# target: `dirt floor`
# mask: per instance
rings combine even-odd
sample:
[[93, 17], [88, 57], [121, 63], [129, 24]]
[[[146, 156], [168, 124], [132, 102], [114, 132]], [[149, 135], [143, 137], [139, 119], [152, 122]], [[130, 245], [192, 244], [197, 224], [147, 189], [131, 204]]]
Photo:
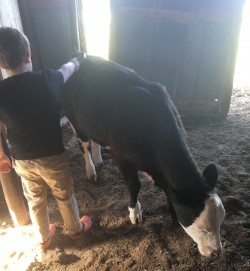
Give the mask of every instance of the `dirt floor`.
[[[57, 271], [61, 270], [74, 271], [123, 271], [127, 270], [146, 271], [168, 270], [185, 271], [211, 270], [216, 271], [250, 271], [250, 144], [250, 90], [241, 89], [233, 91], [232, 102], [229, 115], [226, 121], [220, 122], [209, 120], [184, 120], [184, 125], [187, 131], [189, 147], [201, 170], [210, 162], [214, 162], [218, 166], [219, 178], [216, 189], [222, 199], [226, 212], [226, 217], [221, 228], [223, 251], [222, 255], [212, 258], [207, 258], [200, 256], [196, 245], [180, 226], [172, 221], [167, 211], [165, 197], [162, 191], [154, 187], [152, 183], [142, 178], [142, 187], [139, 197], [143, 210], [144, 223], [140, 225], [131, 225], [128, 216], [128, 205], [129, 197], [121, 175], [108, 153], [103, 153], [104, 165], [99, 174], [98, 183], [93, 183], [86, 180], [83, 157], [80, 151], [68, 125], [64, 125], [65, 144], [71, 155], [71, 162], [75, 187], [75, 194], [82, 214], [87, 214], [93, 219], [93, 227], [81, 240], [73, 243], [63, 235], [62, 221], [55, 202], [50, 195], [49, 200], [49, 206], [51, 221], [57, 223], [58, 229], [50, 250], [40, 253], [35, 244], [29, 241], [33, 238], [31, 228], [23, 231], [23, 239], [19, 241], [14, 238], [14, 248], [8, 240], [9, 235], [16, 236], [8, 232], [12, 222], [1, 192], [0, 197], [0, 223], [1, 227], [0, 238], [0, 256], [4, 254], [4, 259], [0, 260], [1, 271], [8, 270], [22, 271], [26, 270], [41, 271]], [[29, 246], [24, 250], [24, 244]]]

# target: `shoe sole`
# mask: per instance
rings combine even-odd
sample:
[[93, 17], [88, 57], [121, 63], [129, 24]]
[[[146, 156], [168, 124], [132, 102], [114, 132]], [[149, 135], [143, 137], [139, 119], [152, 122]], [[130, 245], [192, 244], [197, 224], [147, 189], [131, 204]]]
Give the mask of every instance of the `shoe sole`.
[[81, 224], [82, 222], [83, 227], [82, 231], [80, 233], [72, 235], [69, 235], [69, 238], [73, 240], [77, 240], [81, 238], [85, 232], [86, 232], [91, 228], [92, 224], [92, 223], [91, 219], [87, 216], [86, 215], [84, 216], [80, 219]]
[[49, 229], [50, 234], [50, 238], [46, 241], [44, 243], [40, 244], [40, 248], [43, 250], [46, 250], [51, 245], [52, 239], [55, 235], [56, 231], [56, 226], [54, 224], [50, 224]]

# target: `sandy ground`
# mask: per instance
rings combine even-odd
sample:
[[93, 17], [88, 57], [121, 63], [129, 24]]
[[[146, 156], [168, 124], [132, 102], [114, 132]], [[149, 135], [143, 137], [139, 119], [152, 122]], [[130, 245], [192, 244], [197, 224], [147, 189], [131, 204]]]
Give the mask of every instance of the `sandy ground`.
[[93, 227], [80, 241], [74, 242], [70, 241], [63, 235], [64, 231], [61, 218], [53, 198], [49, 196], [49, 206], [51, 222], [56, 222], [58, 227], [51, 249], [42, 253], [35, 244], [31, 227], [26, 227], [18, 231], [12, 227], [12, 223], [1, 191], [0, 195], [0, 267], [0, 271], [11, 270], [16, 271], [31, 270], [57, 271], [61, 270], [74, 271], [122, 271], [126, 270], [147, 271], [173, 270], [184, 271], [212, 270], [217, 271], [237, 270], [244, 271], [250, 270], [250, 198], [249, 194], [250, 184], [250, 90], [240, 89], [233, 92], [231, 109], [227, 121], [217, 122], [210, 120], [192, 120], [184, 119], [184, 125], [187, 131], [189, 147], [201, 170], [210, 162], [214, 162], [218, 166], [219, 178], [216, 189], [222, 199], [226, 212], [226, 217], [221, 229], [223, 248], [223, 254], [214, 258], [204, 258], [199, 254], [196, 246], [179, 225], [172, 221], [167, 211], [165, 197], [162, 191], [154, 187], [152, 183], [142, 178], [142, 187], [139, 197], [143, 210], [144, 223], [140, 225], [131, 225], [128, 216], [128, 194], [121, 175], [109, 155], [103, 151], [104, 165], [99, 174], [97, 185], [86, 180], [83, 157], [80, 151], [68, 125], [64, 125], [65, 144], [71, 153], [71, 162], [77, 200], [82, 214], [87, 214], [93, 219]]

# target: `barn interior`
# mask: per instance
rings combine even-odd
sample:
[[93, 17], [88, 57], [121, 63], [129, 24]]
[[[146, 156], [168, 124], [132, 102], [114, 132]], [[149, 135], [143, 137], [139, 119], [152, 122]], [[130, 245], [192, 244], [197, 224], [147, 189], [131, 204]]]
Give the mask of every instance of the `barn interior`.
[[[219, 175], [216, 191], [221, 197], [226, 211], [226, 217], [221, 228], [221, 238], [223, 246], [223, 253], [216, 257], [208, 258], [201, 257], [193, 241], [185, 235], [183, 229], [172, 221], [167, 212], [165, 194], [141, 176], [142, 190], [139, 197], [143, 205], [144, 224], [140, 225], [131, 225], [128, 218], [128, 194], [120, 172], [106, 149], [102, 149], [104, 165], [99, 174], [97, 183], [89, 182], [86, 178], [83, 157], [68, 122], [62, 119], [62, 126], [65, 147], [69, 150], [76, 197], [81, 212], [89, 214], [93, 221], [93, 229], [80, 241], [72, 244], [63, 237], [64, 226], [54, 199], [50, 194], [48, 200], [51, 221], [57, 224], [57, 233], [53, 241], [52, 249], [44, 252], [38, 249], [30, 223], [26, 200], [23, 196], [19, 177], [0, 173], [0, 270], [6, 271], [41, 270], [80, 270], [97, 271], [130, 270], [212, 270], [216, 271], [237, 270], [245, 271], [250, 269], [250, 200], [249, 196], [250, 172], [250, 40], [249, 36], [250, 18], [250, 0], [213, 0], [209, 1], [189, 0], [102, 0], [0, 0], [0, 27], [6, 26], [15, 28], [26, 34], [31, 44], [33, 68], [39, 70], [46, 68], [58, 69], [62, 64], [69, 60], [75, 48], [116, 62], [132, 69], [149, 80], [158, 82], [165, 85], [180, 114], [187, 133], [187, 141], [190, 149], [201, 170], [210, 162], [214, 162], [218, 167]], [[8, 76], [3, 68], [0, 72], [0, 81]]]

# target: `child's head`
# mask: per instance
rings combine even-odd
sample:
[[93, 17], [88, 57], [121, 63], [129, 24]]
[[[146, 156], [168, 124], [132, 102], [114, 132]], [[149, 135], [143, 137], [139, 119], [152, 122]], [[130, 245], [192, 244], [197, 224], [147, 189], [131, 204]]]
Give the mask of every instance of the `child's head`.
[[13, 70], [14, 70], [24, 64], [31, 62], [30, 59], [30, 45], [28, 40], [26, 36], [19, 31], [13, 28], [7, 27], [0, 27], [0, 67], [4, 69]]

